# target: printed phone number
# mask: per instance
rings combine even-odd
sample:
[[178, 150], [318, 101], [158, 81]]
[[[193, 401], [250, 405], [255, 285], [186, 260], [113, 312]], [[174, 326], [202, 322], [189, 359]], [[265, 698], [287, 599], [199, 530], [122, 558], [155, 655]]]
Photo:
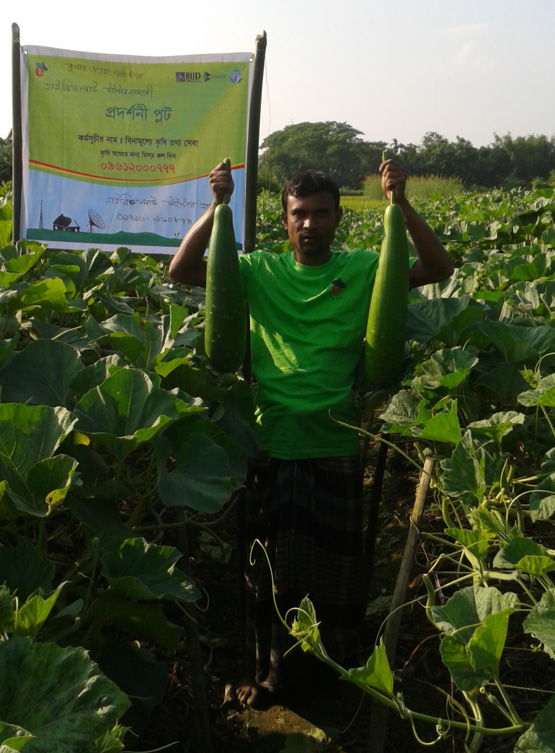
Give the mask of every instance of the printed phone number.
[[125, 172], [148, 173], [175, 174], [175, 168], [173, 165], [153, 164], [148, 165], [138, 163], [118, 162], [114, 163], [110, 161], [100, 163], [101, 170], [110, 171]]
[[137, 214], [120, 213], [117, 214], [117, 220], [124, 222], [137, 222], [144, 223], [148, 221], [152, 221], [156, 223], [160, 222], [169, 224], [172, 223], [190, 226], [193, 224], [193, 220], [189, 218], [169, 217], [163, 217], [158, 215], [152, 218]]

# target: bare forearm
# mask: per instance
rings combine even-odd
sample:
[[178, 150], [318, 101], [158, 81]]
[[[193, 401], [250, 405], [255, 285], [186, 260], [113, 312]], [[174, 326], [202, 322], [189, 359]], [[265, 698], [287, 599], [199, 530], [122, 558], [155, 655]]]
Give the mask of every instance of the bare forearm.
[[406, 226], [418, 255], [418, 259], [410, 270], [410, 286], [415, 287], [443, 280], [449, 277], [453, 272], [454, 267], [450, 256], [433, 230], [415, 210], [407, 199], [403, 198], [400, 204], [405, 220]]
[[214, 201], [209, 208], [190, 229], [184, 237], [177, 252], [170, 263], [169, 270], [170, 276], [179, 282], [187, 284], [205, 287], [206, 283], [206, 269], [205, 252], [208, 246], [213, 224], [214, 212], [217, 205]]

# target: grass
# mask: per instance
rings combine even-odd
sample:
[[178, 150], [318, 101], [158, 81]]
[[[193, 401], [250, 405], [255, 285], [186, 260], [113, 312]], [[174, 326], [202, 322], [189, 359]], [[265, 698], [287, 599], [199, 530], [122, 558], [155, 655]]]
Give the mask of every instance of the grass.
[[[430, 199], [449, 198], [463, 192], [464, 190], [462, 183], [458, 178], [444, 178], [432, 175], [423, 177], [409, 177], [406, 188], [406, 193], [409, 198], [415, 198]], [[357, 198], [379, 203], [373, 204], [369, 204], [370, 207], [383, 205], [383, 195], [381, 187], [381, 178], [377, 175], [370, 175], [366, 180], [364, 186], [364, 197], [349, 197], [349, 199], [353, 198]], [[367, 205], [362, 204], [357, 208], [366, 208]]]

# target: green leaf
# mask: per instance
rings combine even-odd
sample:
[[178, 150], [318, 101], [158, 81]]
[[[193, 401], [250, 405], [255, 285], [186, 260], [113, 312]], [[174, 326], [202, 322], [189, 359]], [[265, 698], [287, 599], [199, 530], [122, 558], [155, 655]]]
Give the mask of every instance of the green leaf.
[[483, 623], [488, 616], [508, 609], [514, 611], [518, 600], [516, 594], [510, 592], [505, 594], [493, 587], [468, 587], [462, 589], [449, 598], [445, 605], [432, 608], [433, 622], [445, 633], [452, 636], [461, 644], [467, 644], [479, 625]]
[[547, 555], [546, 551], [541, 545], [530, 539], [520, 536], [512, 540], [498, 552], [494, 560], [494, 567], [500, 568], [509, 567], [517, 569], [536, 577], [547, 573], [555, 569], [555, 561]]
[[134, 638], [138, 635], [155, 642], [160, 646], [174, 653], [178, 645], [181, 635], [179, 627], [167, 621], [162, 603], [131, 601], [111, 591], [99, 593], [95, 605], [96, 609], [95, 624], [99, 630], [108, 625], [114, 626], [119, 630], [123, 630]]
[[426, 389], [436, 389], [443, 386], [446, 390], [455, 390], [466, 378], [474, 366], [478, 363], [477, 351], [474, 347], [467, 350], [458, 347], [454, 348], [437, 350], [428, 360], [423, 362], [415, 371], [418, 385]]
[[133, 599], [166, 599], [182, 602], [192, 602], [200, 599], [200, 593], [192, 579], [174, 566], [182, 554], [173, 547], [149, 544], [143, 539], [127, 539], [121, 543], [117, 550], [105, 552], [102, 556], [102, 572], [113, 590], [120, 595]]
[[[48, 469], [35, 467], [42, 461], [50, 458], [73, 427], [76, 421], [75, 417], [62, 407], [33, 406], [11, 403], [0, 405], [0, 475], [7, 481], [6, 494], [0, 501], [0, 517], [13, 517], [17, 514], [14, 509], [36, 516], [45, 516], [49, 511], [48, 496], [51, 492], [56, 496], [61, 484], [65, 488], [66, 484], [63, 480], [64, 469], [70, 475], [75, 468], [74, 461], [64, 460], [65, 456], [48, 465]], [[48, 478], [54, 483], [54, 488], [46, 489]], [[35, 481], [40, 487], [36, 489], [32, 486]]]
[[0, 753], [10, 753], [13, 751], [20, 751], [27, 742], [34, 737], [17, 725], [11, 725], [0, 721]]
[[482, 561], [485, 558], [488, 552], [490, 544], [491, 534], [487, 534], [482, 530], [475, 530], [452, 528], [446, 528], [445, 532], [457, 541], [475, 557]]
[[0, 546], [0, 583], [5, 583], [11, 591], [16, 593], [19, 599], [24, 601], [33, 593], [39, 589], [45, 592], [50, 592], [55, 570], [53, 562], [45, 560], [40, 553], [29, 540], [25, 539], [15, 546]]
[[524, 424], [525, 420], [524, 414], [513, 411], [493, 413], [489, 418], [469, 423], [467, 428], [471, 430], [473, 435], [484, 435], [493, 439], [500, 446], [502, 438], [512, 431], [515, 426]]
[[24, 638], [13, 638], [0, 645], [0, 717], [5, 722], [22, 728], [35, 736], [25, 747], [26, 753], [95, 753], [95, 740], [112, 726], [129, 705], [127, 698], [115, 685], [103, 675], [84, 649], [71, 647], [63, 649], [52, 643], [34, 643]]
[[530, 728], [517, 740], [513, 753], [555, 753], [555, 725], [552, 723], [555, 716], [555, 698], [551, 698], [547, 704], [535, 717]]
[[485, 456], [481, 448], [474, 448], [470, 431], [467, 431], [455, 448], [450, 458], [442, 460], [440, 464], [443, 470], [443, 491], [446, 495], [462, 500], [465, 504], [474, 505], [482, 500], [486, 489], [485, 468]]
[[229, 500], [233, 492], [242, 486], [244, 478], [235, 476], [231, 464], [229, 455], [222, 446], [203, 433], [191, 433], [182, 445], [176, 448], [175, 469], [170, 472], [162, 470], [159, 477], [158, 489], [162, 502], [167, 506], [185, 506], [198, 511], [210, 513], [219, 511]]
[[439, 412], [430, 418], [425, 424], [420, 434], [418, 434], [419, 439], [425, 439], [431, 441], [443, 442], [451, 444], [457, 444], [462, 439], [462, 435], [457, 412], [457, 400], [454, 400], [451, 405], [448, 411]]
[[46, 599], [39, 595], [32, 596], [21, 606], [16, 614], [14, 629], [15, 634], [21, 636], [28, 636], [33, 638], [37, 635], [53, 608], [62, 589], [64, 584], [60, 584], [54, 593]]
[[350, 669], [342, 679], [354, 681], [358, 684], [367, 685], [377, 690], [388, 697], [392, 696], [393, 692], [394, 678], [389, 663], [384, 643], [382, 637], [364, 667]]
[[165, 661], [158, 660], [152, 652], [136, 646], [114, 641], [102, 649], [98, 659], [99, 666], [105, 673], [132, 700], [132, 705], [122, 719], [122, 723], [132, 728], [134, 734], [139, 735], [150, 723], [150, 716], [154, 709], [162, 702], [167, 689], [168, 666]]
[[539, 603], [534, 606], [524, 622], [523, 627], [526, 632], [532, 635], [542, 643], [544, 651], [553, 659], [555, 659], [555, 589], [552, 588], [544, 593]]
[[177, 419], [178, 415], [173, 398], [164, 390], [154, 387], [147, 373], [134, 369], [120, 369], [97, 388], [91, 390], [82, 397], [75, 408], [74, 413], [79, 418], [78, 428], [80, 432], [94, 436], [97, 441], [109, 448], [116, 458], [123, 459], [138, 446], [152, 438], [173, 420]]
[[5, 304], [7, 313], [15, 313], [21, 310], [37, 306], [61, 312], [68, 310], [68, 303], [66, 295], [66, 288], [62, 280], [56, 278], [35, 282], [30, 284], [20, 291], [9, 291], [12, 295], [0, 294], [0, 307]]
[[523, 392], [518, 395], [517, 399], [520, 404], [527, 406], [536, 406], [555, 407], [555, 374], [551, 374], [540, 379], [535, 389]]
[[[550, 518], [555, 511], [555, 473], [551, 473], [550, 475], [539, 482], [530, 496], [530, 514], [533, 521], [540, 520], [546, 520]], [[545, 466], [542, 463], [542, 471]]]
[[494, 346], [500, 350], [507, 361], [518, 363], [527, 363], [528, 366], [535, 365], [540, 355], [555, 352], [555, 329], [548, 326], [525, 326], [497, 321], [488, 321], [480, 324], [480, 329]]

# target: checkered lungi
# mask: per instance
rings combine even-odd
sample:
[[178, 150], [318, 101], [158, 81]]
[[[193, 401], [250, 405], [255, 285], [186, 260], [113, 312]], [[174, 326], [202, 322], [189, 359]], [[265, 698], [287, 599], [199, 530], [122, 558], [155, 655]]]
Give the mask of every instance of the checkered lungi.
[[[362, 620], [362, 471], [359, 456], [293, 460], [270, 459], [253, 462], [250, 467], [246, 495], [246, 525], [247, 541], [258, 539], [264, 544], [272, 566], [278, 608], [283, 616], [291, 607], [297, 607], [307, 594], [314, 604], [323, 644], [329, 656], [343, 666], [352, 666], [357, 660]], [[273, 603], [269, 568], [263, 552], [254, 548], [255, 565], [246, 565], [246, 599], [247, 645], [250, 660], [256, 668], [255, 678], [259, 684], [272, 690], [291, 683], [290, 663], [284, 655], [294, 642], [278, 618]], [[287, 618], [290, 625], [294, 615]]]

